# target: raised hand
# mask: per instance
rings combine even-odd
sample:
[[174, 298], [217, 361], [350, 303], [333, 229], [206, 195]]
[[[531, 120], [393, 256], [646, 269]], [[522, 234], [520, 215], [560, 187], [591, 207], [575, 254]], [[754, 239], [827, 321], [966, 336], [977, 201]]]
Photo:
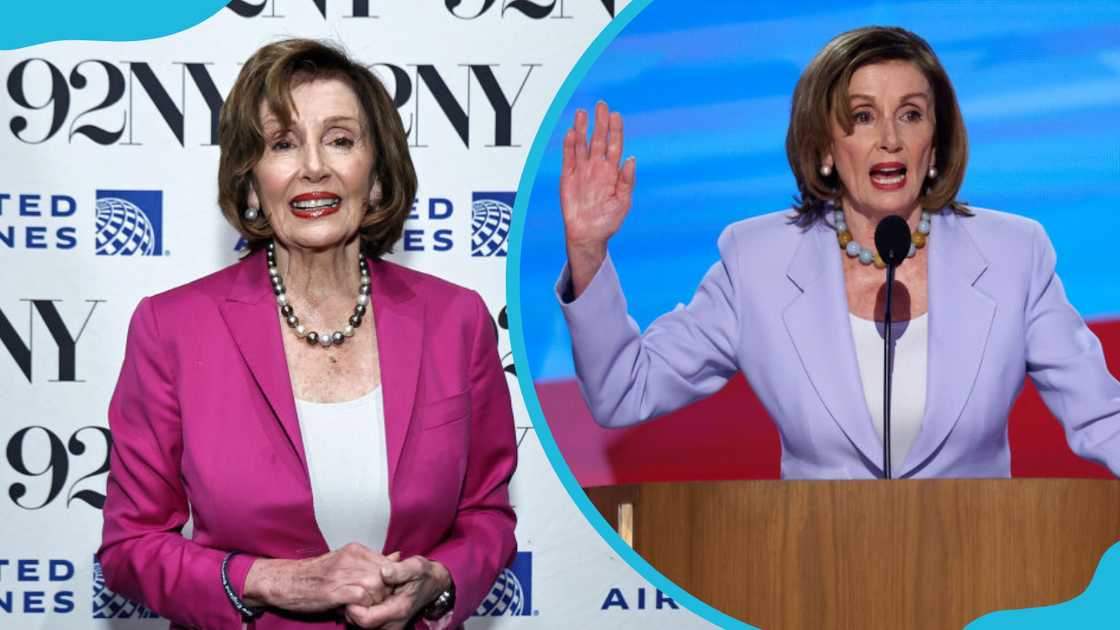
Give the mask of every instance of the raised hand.
[[630, 208], [635, 178], [636, 161], [632, 156], [620, 165], [623, 148], [623, 122], [620, 114], [611, 112], [605, 102], [601, 101], [596, 105], [594, 125], [589, 146], [587, 142], [588, 113], [583, 110], [577, 111], [573, 126], [565, 136], [563, 144], [563, 160], [559, 188], [573, 293], [577, 297], [591, 281], [606, 255], [607, 241], [617, 232]]

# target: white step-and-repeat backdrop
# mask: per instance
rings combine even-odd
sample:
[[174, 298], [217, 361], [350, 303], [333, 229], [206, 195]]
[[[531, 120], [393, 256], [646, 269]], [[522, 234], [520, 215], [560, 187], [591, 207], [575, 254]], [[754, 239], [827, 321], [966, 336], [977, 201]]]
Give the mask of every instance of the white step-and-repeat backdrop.
[[[142, 42], [56, 42], [0, 53], [0, 403], [0, 628], [165, 628], [154, 613], [105, 589], [94, 559], [100, 536], [109, 442], [105, 410], [120, 367], [129, 317], [140, 298], [192, 280], [235, 261], [238, 238], [217, 213], [217, 113], [243, 61], [262, 44], [287, 36], [327, 38], [341, 43], [380, 76], [393, 94], [406, 127], [421, 182], [415, 209], [392, 259], [480, 291], [494, 318], [515, 407], [520, 463], [512, 488], [520, 552], [495, 593], [468, 624], [470, 628], [676, 628], [708, 626], [651, 586], [612, 553], [569, 499], [546, 459], [521, 399], [506, 328], [505, 241], [518, 180], [534, 135], [555, 93], [585, 48], [627, 2], [623, 0], [235, 0], [212, 17], [182, 33]], [[145, 247], [123, 250], [111, 248], [112, 211], [132, 214], [128, 229], [152, 230]]]

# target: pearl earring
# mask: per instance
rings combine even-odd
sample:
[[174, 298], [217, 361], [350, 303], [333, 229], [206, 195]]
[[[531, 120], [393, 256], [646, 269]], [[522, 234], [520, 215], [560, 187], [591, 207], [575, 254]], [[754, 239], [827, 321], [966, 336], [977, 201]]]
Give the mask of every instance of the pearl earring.
[[935, 166], [930, 166], [928, 172], [928, 178], [930, 179], [934, 179], [938, 176], [938, 172]]
[[243, 213], [244, 218], [248, 221], [254, 221], [258, 218], [259, 214], [259, 210], [254, 207], [248, 207]]
[[826, 164], [822, 164], [819, 169], [819, 172], [822, 177], [830, 177], [833, 171], [832, 166]]

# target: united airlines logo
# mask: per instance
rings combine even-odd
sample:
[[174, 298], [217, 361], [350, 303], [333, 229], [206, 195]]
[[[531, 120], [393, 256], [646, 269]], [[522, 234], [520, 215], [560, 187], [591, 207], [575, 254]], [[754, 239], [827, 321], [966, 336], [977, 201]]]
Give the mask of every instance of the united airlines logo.
[[162, 191], [97, 190], [96, 195], [96, 225], [95, 250], [97, 255], [150, 256], [163, 256], [162, 237]]
[[532, 552], [518, 552], [511, 567], [503, 570], [487, 596], [475, 612], [474, 616], [535, 616], [540, 613], [532, 608]]
[[515, 192], [473, 192], [472, 197], [472, 224], [471, 255], [477, 257], [506, 256], [508, 251], [508, 239], [515, 196]]
[[95, 557], [93, 567], [93, 584], [92, 617], [96, 619], [150, 619], [159, 618], [156, 613], [109, 590], [106, 586], [100, 562]]

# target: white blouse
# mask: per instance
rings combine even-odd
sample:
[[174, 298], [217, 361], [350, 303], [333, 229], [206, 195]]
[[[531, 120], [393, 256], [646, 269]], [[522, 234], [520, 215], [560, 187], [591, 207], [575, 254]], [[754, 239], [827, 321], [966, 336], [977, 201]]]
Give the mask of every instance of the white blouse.
[[[928, 316], [924, 314], [911, 320], [891, 323], [894, 352], [892, 371], [891, 429], [891, 452], [892, 474], [902, 470], [905, 459], [920, 430], [926, 402], [927, 359], [928, 353]], [[852, 328], [861, 379], [867, 405], [880, 441], [883, 434], [883, 358], [885, 332], [883, 323], [863, 319], [850, 314]]]
[[296, 400], [297, 413], [310, 478], [316, 521], [330, 549], [334, 550], [354, 541], [380, 554], [384, 546], [390, 513], [386, 436], [381, 386], [357, 400], [335, 403], [318, 403]]

